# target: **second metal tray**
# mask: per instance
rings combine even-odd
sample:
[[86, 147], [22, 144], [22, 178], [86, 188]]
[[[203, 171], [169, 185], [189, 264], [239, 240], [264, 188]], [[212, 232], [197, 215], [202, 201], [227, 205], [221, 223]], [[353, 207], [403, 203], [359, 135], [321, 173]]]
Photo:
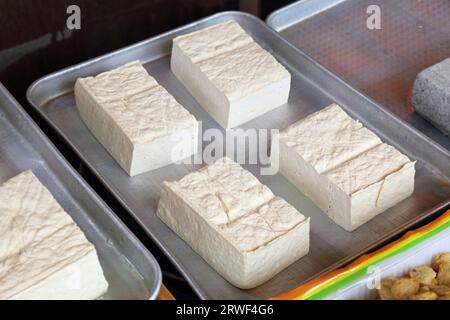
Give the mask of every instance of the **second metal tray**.
[[[373, 99], [382, 107], [387, 109], [443, 146], [450, 152], [450, 137], [445, 136], [430, 123], [415, 112], [410, 103], [410, 99], [413, 83], [418, 73], [428, 67], [450, 57], [450, 0], [429, 0], [423, 1], [403, 0], [302, 0], [274, 12], [266, 19], [267, 23], [281, 34], [289, 42], [316, 60], [356, 89]], [[374, 30], [367, 28], [368, 8], [374, 5], [380, 8], [381, 29]]]
[[23, 171], [30, 169], [49, 190], [59, 203], [83, 231], [90, 242], [94, 244], [98, 253], [100, 262], [109, 285], [107, 293], [101, 299], [155, 299], [159, 291], [162, 277], [160, 269], [155, 259], [139, 241], [95, 194], [92, 190], [68, 164], [38, 128], [21, 107], [0, 83], [0, 184]]
[[[325, 69], [290, 45], [258, 18], [242, 13], [228, 12], [215, 15], [129, 47], [63, 70], [38, 80], [28, 90], [28, 99], [40, 114], [60, 133], [111, 192], [137, 220], [179, 269], [202, 298], [231, 299], [272, 297], [290, 290], [308, 279], [345, 262], [364, 252], [375, 244], [431, 214], [434, 207], [444, 203], [450, 196], [450, 166], [448, 155], [420, 133], [374, 105], [368, 100], [337, 79]], [[195, 165], [173, 165], [130, 178], [116, 163], [85, 126], [79, 116], [74, 102], [73, 87], [76, 78], [92, 75], [118, 66], [135, 59], [140, 59], [148, 71], [153, 76], [186, 108], [198, 119], [202, 121], [204, 129], [209, 127], [220, 128], [199, 105], [170, 71], [170, 54], [173, 37], [231, 19], [234, 19], [264, 47], [289, 69], [292, 75], [292, 86], [289, 103], [242, 126], [244, 128], [273, 128], [282, 129], [301, 118], [335, 101], [389, 143], [394, 145], [414, 159], [418, 160], [415, 192], [411, 197], [387, 211], [352, 233], [346, 232], [335, 224], [308, 199], [300, 193], [280, 174], [273, 176], [261, 176], [257, 166], [245, 166], [276, 194], [280, 195], [306, 215], [311, 217], [311, 252], [266, 283], [255, 289], [241, 290], [233, 286], [221, 277], [199, 256], [155, 215], [163, 180], [176, 180], [201, 166]]]

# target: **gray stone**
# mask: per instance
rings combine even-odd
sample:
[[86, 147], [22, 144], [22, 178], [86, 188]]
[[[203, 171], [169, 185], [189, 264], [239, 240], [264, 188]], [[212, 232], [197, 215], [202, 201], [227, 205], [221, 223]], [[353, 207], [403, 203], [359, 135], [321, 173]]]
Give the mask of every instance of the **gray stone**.
[[419, 114], [431, 122], [431, 123], [445, 134], [450, 136], [450, 58], [449, 58], [424, 70], [418, 75], [414, 84], [412, 99], [412, 105]]

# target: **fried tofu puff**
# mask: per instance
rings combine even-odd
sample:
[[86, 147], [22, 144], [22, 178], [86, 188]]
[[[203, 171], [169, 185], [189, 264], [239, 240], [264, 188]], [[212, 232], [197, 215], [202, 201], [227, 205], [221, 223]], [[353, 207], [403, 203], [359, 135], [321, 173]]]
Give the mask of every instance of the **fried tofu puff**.
[[437, 271], [439, 270], [439, 266], [444, 263], [449, 262], [450, 262], [450, 252], [448, 253], [441, 253], [435, 256], [434, 258], [433, 265], [433, 269]]
[[418, 294], [414, 295], [409, 299], [411, 300], [436, 300], [438, 299], [438, 295], [435, 293], [431, 291], [426, 291], [424, 292], [419, 292]]
[[414, 295], [418, 293], [420, 289], [420, 283], [417, 281], [413, 279], [409, 278], [402, 278], [397, 280], [392, 284], [391, 291], [394, 298], [398, 300], [405, 300]]
[[400, 278], [396, 278], [390, 277], [382, 280], [378, 292], [380, 300], [405, 300], [409, 299], [414, 300], [450, 300], [450, 253], [440, 253], [434, 257], [432, 267], [425, 265], [414, 267], [407, 276]]
[[440, 296], [450, 295], [450, 286], [440, 285], [430, 286], [430, 290], [436, 293]]
[[450, 286], [450, 262], [444, 262], [440, 264], [439, 265], [439, 271], [437, 275], [437, 280], [440, 285], [443, 285]]
[[397, 278], [393, 278], [389, 277], [382, 280], [380, 284], [380, 288], [378, 289], [378, 293], [381, 300], [393, 300], [395, 299], [393, 295], [391, 290], [392, 286], [397, 280]]
[[431, 267], [423, 265], [425, 266], [419, 266], [412, 269], [409, 274], [411, 278], [417, 281], [421, 284], [426, 285], [433, 285], [437, 284], [436, 281], [436, 276], [437, 274]]

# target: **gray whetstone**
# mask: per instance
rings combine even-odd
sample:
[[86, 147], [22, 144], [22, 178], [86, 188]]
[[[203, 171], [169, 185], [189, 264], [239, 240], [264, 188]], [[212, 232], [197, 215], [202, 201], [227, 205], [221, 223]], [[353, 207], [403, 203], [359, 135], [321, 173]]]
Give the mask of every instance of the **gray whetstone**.
[[449, 58], [424, 70], [418, 75], [414, 84], [412, 99], [412, 104], [416, 111], [431, 122], [431, 123], [445, 134], [450, 136], [450, 58]]

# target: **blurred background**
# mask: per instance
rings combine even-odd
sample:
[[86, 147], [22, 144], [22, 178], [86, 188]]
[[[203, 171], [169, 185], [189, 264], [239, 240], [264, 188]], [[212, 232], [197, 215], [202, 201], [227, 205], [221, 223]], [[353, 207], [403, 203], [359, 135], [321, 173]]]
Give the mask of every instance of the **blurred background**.
[[[164, 283], [177, 299], [196, 299], [195, 294], [177, 271], [135, 222], [129, 218], [123, 207], [114, 199], [109, 194], [91, 172], [81, 164], [80, 160], [49, 126], [32, 110], [26, 99], [26, 90], [33, 81], [45, 75], [63, 68], [132, 44], [185, 24], [218, 12], [232, 10], [248, 12], [263, 19], [273, 11], [292, 2], [291, 0], [136, 0], [0, 0], [0, 80], [21, 104], [68, 160], [94, 188], [97, 192], [149, 249], [157, 259], [163, 271]], [[66, 11], [70, 5], [78, 5], [81, 11], [81, 30], [67, 30], [66, 21], [70, 15]]]

